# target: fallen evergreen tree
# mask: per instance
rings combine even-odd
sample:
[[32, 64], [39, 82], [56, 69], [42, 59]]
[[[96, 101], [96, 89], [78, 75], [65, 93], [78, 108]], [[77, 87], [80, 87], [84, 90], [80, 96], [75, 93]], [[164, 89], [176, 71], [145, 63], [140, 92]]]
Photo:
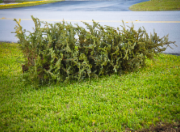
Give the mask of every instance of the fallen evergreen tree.
[[[46, 22], [41, 22], [39, 19], [32, 16], [35, 26], [34, 32], [29, 32], [29, 35], [26, 35], [26, 30], [23, 30], [19, 20], [14, 19], [18, 25], [15, 27], [15, 31], [16, 35], [19, 39], [19, 42], [25, 58], [25, 62], [22, 68], [24, 73], [29, 81], [30, 81], [34, 84], [44, 84], [55, 81], [62, 82], [67, 82], [71, 80], [82, 80], [85, 78], [92, 78], [114, 73], [121, 74], [125, 71], [134, 71], [141, 67], [145, 66], [145, 61], [147, 58], [152, 59], [159, 53], [166, 50], [169, 44], [174, 44], [175, 42], [168, 41], [168, 35], [163, 37], [164, 38], [159, 38], [156, 33], [148, 35], [148, 34], [144, 28], [140, 28], [136, 31], [134, 30], [134, 26], [126, 28], [125, 24], [119, 28], [115, 28], [108, 26], [101, 26], [98, 22], [93, 21], [93, 25], [83, 22], [86, 25], [87, 29], [81, 27], [76, 24], [76, 26], [65, 22], [50, 24]], [[41, 24], [45, 24], [42, 29]]]

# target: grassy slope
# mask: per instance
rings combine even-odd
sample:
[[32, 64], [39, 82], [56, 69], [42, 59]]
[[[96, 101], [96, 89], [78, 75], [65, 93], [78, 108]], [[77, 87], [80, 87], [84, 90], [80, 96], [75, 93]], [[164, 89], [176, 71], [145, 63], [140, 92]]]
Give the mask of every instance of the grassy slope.
[[76, 82], [72, 84], [64, 85], [62, 84], [49, 86], [45, 86], [39, 89], [34, 89], [29, 85], [24, 85], [22, 80], [21, 63], [23, 57], [17, 44], [12, 44], [0, 43], [0, 131], [70, 131], [114, 131], [112, 130], [123, 131], [127, 128], [135, 130], [146, 128], [153, 124], [160, 122], [165, 122], [174, 123], [180, 119], [180, 56], [167, 55], [161, 54], [157, 59], [155, 64], [149, 60], [147, 62], [147, 67], [141, 69], [137, 72], [131, 73], [127, 73], [121, 76], [114, 75], [101, 77], [99, 80], [94, 80], [90, 83], [86, 81], [80, 83]]
[[158, 11], [173, 10], [180, 10], [180, 0], [150, 0], [150, 1], [139, 3], [134, 5], [129, 8], [130, 10], [137, 11]]
[[[53, 3], [59, 1], [64, 1], [62, 0], [48, 0], [46, 1], [45, 1], [37, 3], [29, 3], [25, 4], [21, 5], [23, 4], [19, 5], [17, 4], [5, 6], [0, 6], [0, 9], [4, 9], [15, 8], [23, 7], [34, 6], [45, 4]], [[32, 0], [32, 2], [33, 2], [33, 1]], [[34, 0], [34, 2], [35, 2], [35, 1]]]

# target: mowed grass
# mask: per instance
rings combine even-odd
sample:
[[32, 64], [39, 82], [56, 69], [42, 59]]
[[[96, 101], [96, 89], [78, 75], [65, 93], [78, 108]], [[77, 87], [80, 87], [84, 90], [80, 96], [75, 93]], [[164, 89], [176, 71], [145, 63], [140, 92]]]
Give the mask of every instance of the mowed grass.
[[[17, 0], [15, 1], [20, 3], [14, 4], [10, 4], [0, 5], [0, 9], [4, 9], [15, 8], [26, 7], [31, 6], [35, 6], [39, 5], [52, 3], [60, 1], [65, 1], [63, 0], [47, 0], [37, 1], [39, 0], [35, 1], [31, 1], [23, 0], [25, 1], [21, 0]], [[0, 1], [0, 3], [2, 3], [1, 0]]]
[[141, 68], [136, 72], [128, 72], [120, 76], [114, 74], [110, 76], [104, 76], [98, 79], [92, 79], [90, 83], [86, 80], [82, 82], [74, 82], [70, 84], [56, 84], [49, 86], [44, 86], [34, 90], [30, 84], [25, 84], [22, 77], [21, 64], [23, 60], [23, 56], [19, 48], [19, 44], [14, 44], [0, 43], [0, 131], [55, 131], [68, 132], [73, 131], [77, 132], [84, 131], [124, 131], [128, 129], [135, 130], [140, 130], [144, 128], [148, 128], [154, 124], [161, 123], [170, 123], [172, 124], [177, 123], [180, 118], [180, 56], [167, 55], [163, 54], [156, 58], [156, 64], [148, 59], [146, 68]]
[[180, 0], [150, 0], [150, 1], [139, 3], [131, 6], [129, 9], [135, 11], [158, 11], [173, 10], [180, 10]]

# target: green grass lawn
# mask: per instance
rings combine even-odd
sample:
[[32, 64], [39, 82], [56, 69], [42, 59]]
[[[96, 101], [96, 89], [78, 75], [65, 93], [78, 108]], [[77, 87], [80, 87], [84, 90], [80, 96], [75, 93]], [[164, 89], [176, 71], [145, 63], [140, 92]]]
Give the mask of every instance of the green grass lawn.
[[139, 3], [134, 5], [129, 8], [130, 10], [137, 11], [158, 11], [173, 10], [180, 10], [180, 0], [150, 0], [150, 1]]
[[[20, 3], [21, 4], [14, 4], [0, 5], [0, 9], [4, 9], [15, 8], [23, 7], [34, 6], [45, 4], [54, 3], [55, 2], [62, 1], [64, 0], [47, 0], [42, 2], [42, 1], [39, 2], [38, 0], [36, 1], [31, 1], [28, 2], [33, 2], [33, 3], [26, 3], [27, 2], [29, 1], [26, 1], [27, 0], [22, 1], [24, 0], [17, 0], [15, 1]], [[24, 4], [21, 3], [23, 2], [26, 2]], [[1, 2], [1, 0], [0, 0], [0, 4]]]
[[73, 131], [77, 132], [84, 131], [124, 131], [128, 129], [135, 130], [140, 130], [144, 128], [148, 128], [154, 124], [155, 125], [159, 123], [167, 123], [176, 124], [180, 119], [180, 56], [167, 55], [163, 54], [156, 58], [156, 64], [148, 59], [146, 68], [141, 68], [136, 72], [128, 72], [121, 76], [114, 74], [110, 76], [106, 76], [102, 77], [97, 80], [93, 79], [90, 83], [86, 80], [82, 82], [76, 82], [64, 85], [63, 84], [59, 84], [48, 86], [44, 86], [38, 89], [33, 89], [30, 84], [25, 84], [22, 77], [21, 64], [23, 61], [23, 57], [18, 44], [14, 44], [0, 43], [0, 131], [55, 131], [68, 132]]

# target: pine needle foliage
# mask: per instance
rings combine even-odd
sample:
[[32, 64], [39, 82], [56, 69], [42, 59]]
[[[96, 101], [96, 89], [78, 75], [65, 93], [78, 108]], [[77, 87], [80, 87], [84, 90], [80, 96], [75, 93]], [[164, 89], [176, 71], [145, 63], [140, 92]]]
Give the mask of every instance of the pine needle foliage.
[[[120, 75], [125, 71], [134, 71], [141, 67], [145, 66], [145, 61], [147, 58], [152, 59], [161, 52], [166, 50], [167, 47], [171, 44], [175, 44], [175, 42], [168, 41], [168, 35], [163, 37], [164, 38], [159, 38], [156, 33], [148, 35], [148, 34], [144, 28], [140, 28], [136, 31], [133, 25], [130, 27], [126, 27], [124, 23], [121, 27], [114, 28], [109, 26], [101, 26], [98, 22], [93, 21], [93, 25], [83, 22], [86, 26], [86, 29], [77, 25], [74, 26], [70, 23], [63, 22], [52, 24], [46, 22], [42, 22], [37, 18], [31, 17], [34, 22], [35, 26], [34, 32], [27, 34], [20, 24], [21, 20], [17, 21], [15, 18], [14, 20], [17, 24], [15, 30], [16, 35], [19, 39], [19, 43], [21, 44], [21, 48], [24, 54], [25, 62], [22, 68], [25, 75], [29, 81], [33, 84], [45, 84], [53, 82], [67, 82], [71, 80], [82, 80], [85, 78], [97, 78], [102, 75], [109, 75], [113, 73], [116, 73]], [[41, 24], [45, 24], [42, 28]]]

